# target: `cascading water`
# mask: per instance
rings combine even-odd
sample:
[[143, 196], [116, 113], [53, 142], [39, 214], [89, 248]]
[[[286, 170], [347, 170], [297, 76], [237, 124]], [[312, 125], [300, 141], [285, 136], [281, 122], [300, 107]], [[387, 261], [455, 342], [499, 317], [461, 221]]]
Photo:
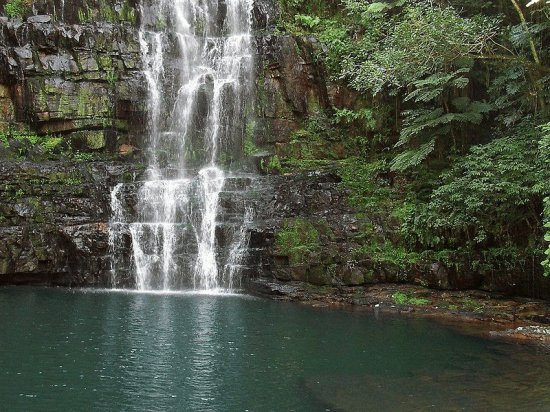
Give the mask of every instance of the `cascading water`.
[[[208, 290], [229, 289], [234, 286], [236, 271], [246, 247], [246, 232], [243, 228], [251, 214], [250, 210], [243, 211], [240, 222], [229, 236], [232, 240], [225, 254], [218, 250], [216, 229], [219, 216], [219, 199], [227, 178], [220, 164], [242, 145], [248, 90], [252, 82], [251, 21], [252, 0], [144, 0], [141, 5], [142, 24], [139, 35], [144, 73], [148, 88], [148, 136], [146, 148], [148, 162], [147, 179], [137, 190], [137, 199], [127, 200], [131, 188], [121, 184], [114, 188], [111, 195], [112, 215], [109, 241], [113, 251], [112, 282], [116, 288], [121, 283], [119, 255], [124, 254], [125, 236], [130, 238], [135, 287], [141, 290], [168, 290], [188, 288]], [[133, 214], [124, 212], [133, 208]]]

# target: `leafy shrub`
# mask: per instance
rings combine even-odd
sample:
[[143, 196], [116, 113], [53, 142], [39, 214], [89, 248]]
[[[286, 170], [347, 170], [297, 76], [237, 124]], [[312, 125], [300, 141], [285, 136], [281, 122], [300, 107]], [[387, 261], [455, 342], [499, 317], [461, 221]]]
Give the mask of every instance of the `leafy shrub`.
[[312, 29], [319, 25], [320, 21], [321, 21], [319, 17], [315, 17], [306, 15], [295, 15], [294, 18], [295, 22], [301, 26], [310, 29]]
[[10, 0], [5, 4], [4, 9], [5, 13], [11, 18], [22, 18], [27, 12], [31, 4], [31, 0]]
[[93, 153], [81, 152], [77, 151], [72, 156], [75, 161], [80, 162], [86, 162], [91, 161], [94, 159], [94, 155]]
[[442, 174], [438, 187], [432, 193], [427, 205], [418, 205], [405, 224], [403, 232], [412, 238], [412, 243], [433, 250], [451, 249], [455, 258], [475, 265], [484, 264], [488, 270], [498, 266], [512, 268], [528, 256], [538, 253], [535, 238], [540, 236], [540, 229], [534, 232], [529, 228], [540, 228], [540, 204], [545, 194], [550, 193], [550, 169], [539, 153], [540, 134], [530, 121], [512, 130], [509, 136], [498, 138], [487, 144], [472, 147], [469, 154], [456, 160], [448, 171]]

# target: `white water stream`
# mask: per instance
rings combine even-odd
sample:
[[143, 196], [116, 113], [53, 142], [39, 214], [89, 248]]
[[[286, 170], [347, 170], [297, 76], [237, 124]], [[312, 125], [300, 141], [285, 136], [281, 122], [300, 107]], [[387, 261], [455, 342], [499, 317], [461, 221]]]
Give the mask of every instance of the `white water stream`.
[[146, 153], [148, 163], [147, 178], [138, 189], [136, 202], [130, 215], [124, 185], [118, 184], [111, 193], [112, 216], [109, 241], [113, 251], [112, 278], [113, 288], [120, 284], [117, 257], [124, 242], [124, 233], [130, 236], [135, 287], [140, 290], [176, 290], [184, 288], [199, 290], [233, 289], [247, 241], [246, 232], [243, 228], [252, 215], [248, 208], [242, 217], [242, 225], [235, 230], [226, 254], [218, 250], [216, 232], [219, 215], [219, 198], [227, 178], [220, 161], [221, 148], [233, 146], [242, 140], [244, 108], [252, 74], [251, 31], [251, 16], [252, 0], [144, 0], [141, 5], [142, 23], [139, 36], [144, 74], [148, 88], [148, 134]]

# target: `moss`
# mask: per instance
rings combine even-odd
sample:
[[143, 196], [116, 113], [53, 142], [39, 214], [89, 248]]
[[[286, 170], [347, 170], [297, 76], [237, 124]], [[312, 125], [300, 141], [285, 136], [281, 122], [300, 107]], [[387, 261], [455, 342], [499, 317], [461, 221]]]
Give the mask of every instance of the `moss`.
[[111, 68], [106, 69], [105, 74], [105, 78], [106, 80], [112, 88], [115, 85], [118, 80], [118, 75], [114, 68], [113, 67], [109, 67]]
[[73, 109], [69, 96], [66, 94], [61, 94], [59, 99], [58, 110], [60, 112], [61, 112], [63, 116], [68, 117], [73, 113]]
[[105, 136], [103, 131], [97, 131], [93, 132], [86, 132], [86, 144], [88, 148], [92, 150], [96, 150], [104, 148], [106, 143]]
[[109, 4], [105, 1], [102, 0], [100, 3], [100, 15], [102, 19], [108, 22], [114, 23], [118, 20], [118, 16], [116, 12], [113, 9], [110, 4]]
[[319, 233], [315, 227], [308, 221], [300, 218], [290, 219], [284, 221], [282, 227], [276, 232], [276, 247], [280, 253], [289, 257], [290, 264], [296, 264], [303, 263], [307, 255], [320, 249]]
[[81, 88], [78, 93], [78, 103], [77, 116], [85, 118], [91, 118], [95, 119], [103, 117], [110, 117], [112, 110], [112, 104], [107, 96], [94, 94], [92, 90], [85, 88]]
[[47, 93], [42, 89], [38, 92], [36, 100], [38, 107], [36, 108], [40, 111], [45, 112], [49, 110], [49, 101]]
[[[0, 132], [0, 145], [7, 149], [8, 155], [11, 157], [22, 159], [28, 158], [31, 153], [33, 158], [38, 160], [49, 159], [52, 155], [60, 153], [64, 142], [62, 137], [50, 135], [39, 135], [29, 130], [18, 131], [8, 128], [7, 132]], [[41, 150], [34, 150], [37, 146]]]
[[316, 221], [316, 225], [319, 229], [320, 235], [324, 236], [329, 239], [328, 240], [332, 242], [336, 241], [336, 237], [334, 233], [329, 225], [325, 219], [320, 219]]
[[393, 293], [392, 298], [396, 304], [400, 305], [404, 305], [423, 306], [430, 304], [429, 300], [425, 298], [415, 297], [408, 296], [407, 294], [398, 291], [398, 292]]
[[133, 182], [135, 179], [135, 173], [133, 172], [127, 171], [123, 173], [122, 178], [122, 182], [127, 183]]
[[128, 0], [124, 1], [118, 11], [114, 9], [109, 1], [101, 0], [98, 9], [93, 9], [88, 6], [78, 9], [78, 18], [80, 23], [86, 23], [96, 21], [100, 19], [112, 23], [119, 21], [127, 21], [133, 24], [137, 23], [137, 14], [135, 8], [131, 7]]
[[22, 18], [29, 10], [32, 4], [32, 0], [9, 0], [4, 6], [4, 10], [7, 16], [11, 18]]
[[17, 189], [14, 195], [15, 200], [16, 199], [20, 199], [24, 197], [25, 196], [25, 192], [22, 188], [18, 188], [20, 189]]
[[119, 13], [119, 16], [120, 20], [127, 21], [134, 25], [137, 23], [137, 13], [135, 9], [136, 8], [131, 7], [129, 4], [128, 0], [125, 0]]
[[410, 251], [403, 247], [395, 244], [388, 240], [379, 241], [375, 236], [365, 236], [364, 244], [353, 251], [356, 258], [367, 259], [374, 263], [388, 265], [392, 266], [401, 271], [407, 270], [408, 269], [419, 262], [421, 258], [418, 253]]
[[78, 19], [80, 23], [85, 23], [94, 21], [95, 15], [94, 11], [88, 7], [84, 7], [86, 8], [79, 8], [78, 11]]
[[246, 156], [250, 156], [254, 154], [259, 152], [260, 150], [254, 142], [254, 134], [256, 126], [256, 122], [253, 120], [249, 120], [246, 124], [244, 136], [243, 151]]
[[41, 200], [37, 197], [30, 197], [26, 199], [26, 203], [33, 209], [33, 218], [32, 220], [37, 223], [44, 223], [46, 220], [45, 210], [44, 209]]
[[100, 54], [97, 59], [100, 68], [104, 70], [111, 69], [113, 68], [113, 62], [112, 58], [108, 55], [104, 54]]
[[468, 311], [470, 312], [479, 313], [483, 312], [484, 307], [482, 303], [481, 302], [471, 298], [464, 298], [461, 305], [463, 309]]
[[47, 136], [42, 140], [41, 145], [44, 149], [46, 154], [50, 154], [59, 149], [61, 145], [63, 142], [63, 138], [59, 137], [51, 136]]
[[55, 172], [48, 175], [47, 177], [51, 184], [57, 184], [69, 186], [74, 186], [82, 184], [82, 175], [77, 171], [73, 171], [71, 172]]

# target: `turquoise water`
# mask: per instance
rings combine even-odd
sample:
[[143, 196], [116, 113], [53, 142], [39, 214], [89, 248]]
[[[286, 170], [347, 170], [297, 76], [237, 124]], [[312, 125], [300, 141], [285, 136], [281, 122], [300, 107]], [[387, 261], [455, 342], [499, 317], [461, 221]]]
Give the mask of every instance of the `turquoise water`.
[[305, 307], [244, 296], [162, 295], [36, 288], [2, 288], [0, 292], [0, 409], [10, 411], [108, 410], [279, 411], [332, 410], [336, 411], [427, 410], [550, 410], [550, 356], [542, 351], [464, 335], [430, 321]]

